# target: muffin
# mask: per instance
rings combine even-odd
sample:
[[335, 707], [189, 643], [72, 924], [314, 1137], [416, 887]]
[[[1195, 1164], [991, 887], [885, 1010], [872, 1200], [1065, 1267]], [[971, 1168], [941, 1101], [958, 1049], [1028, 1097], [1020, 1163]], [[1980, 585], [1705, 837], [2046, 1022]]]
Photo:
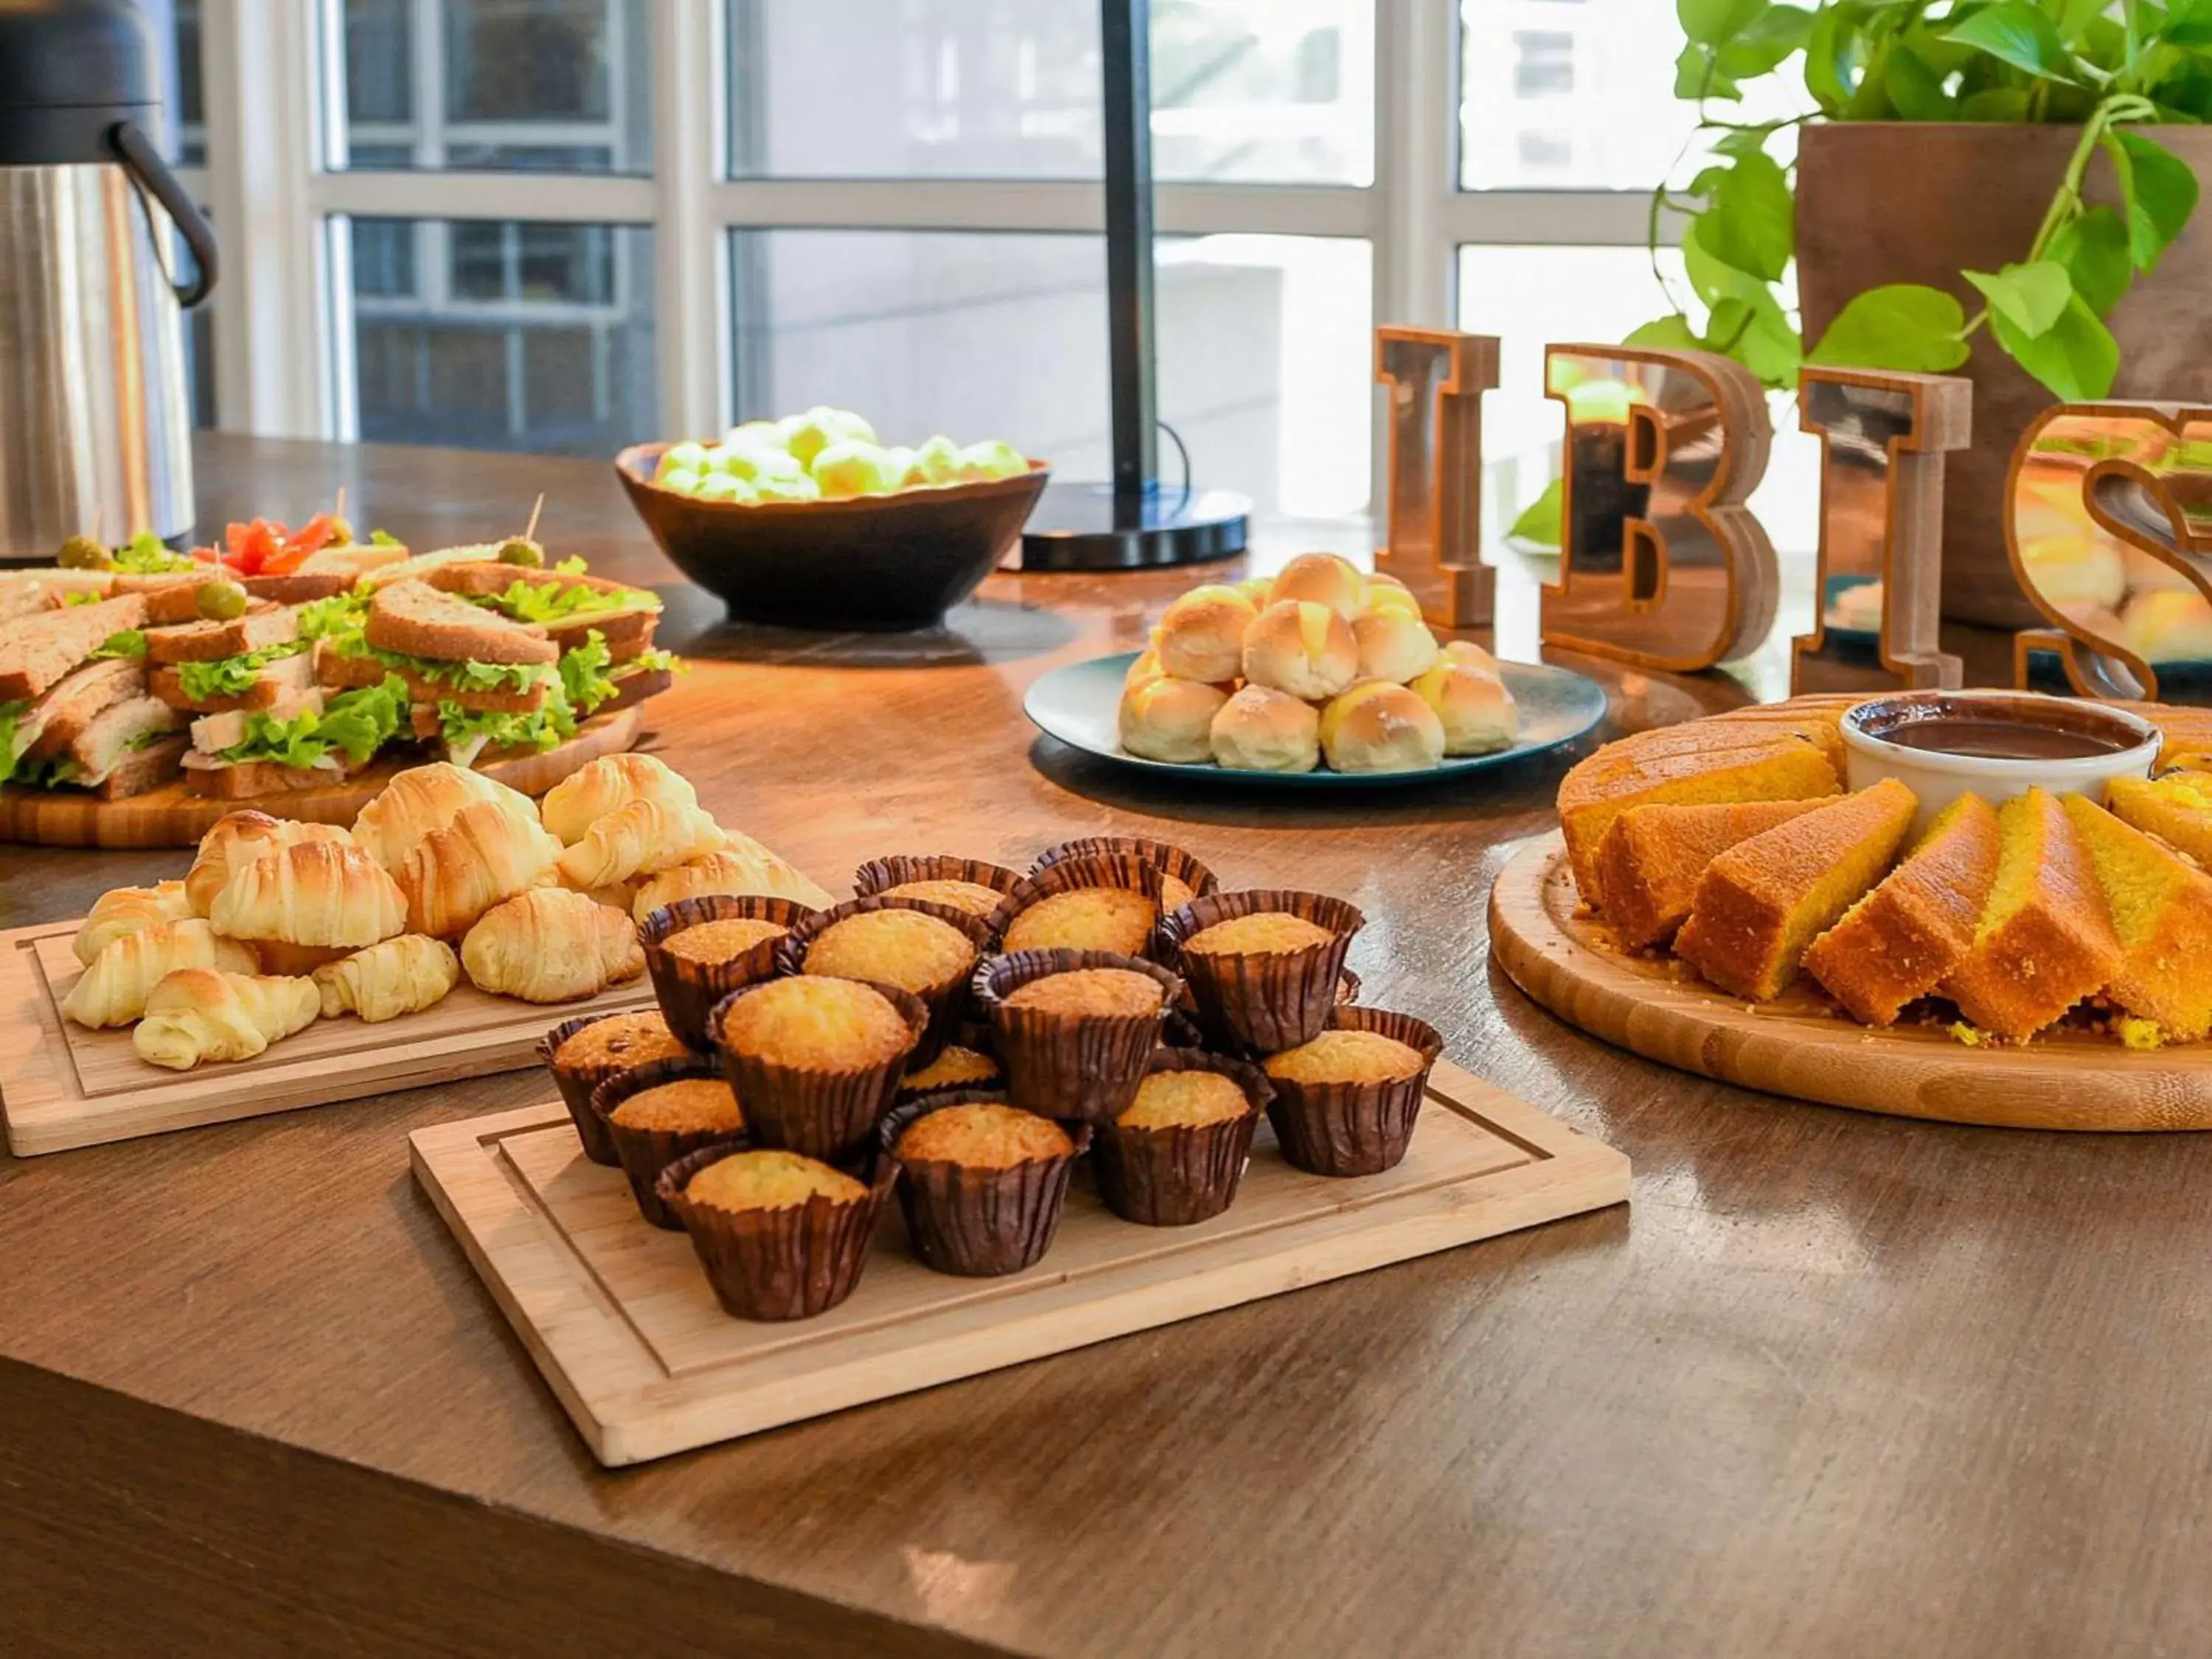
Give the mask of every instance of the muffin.
[[657, 1180], [655, 1194], [681, 1221], [720, 1306], [733, 1316], [755, 1321], [786, 1321], [814, 1316], [846, 1300], [858, 1283], [871, 1247], [880, 1206], [898, 1171], [889, 1158], [879, 1159], [873, 1180], [866, 1182], [816, 1159], [782, 1149], [730, 1149], [718, 1145], [688, 1154], [668, 1165]]
[[929, 1020], [911, 1063], [926, 1066], [953, 1036], [965, 1013], [969, 981], [990, 936], [990, 924], [964, 909], [878, 895], [848, 902], [816, 915], [795, 929], [781, 948], [781, 965], [784, 972], [854, 980], [904, 991], [919, 997], [929, 1011]]
[[1152, 951], [1164, 883], [1163, 872], [1144, 859], [1128, 854], [1103, 854], [1066, 859], [1033, 872], [1011, 894], [1000, 947], [1008, 954], [1026, 950], [1103, 951], [1126, 956], [1146, 956]]
[[661, 1012], [649, 1012], [592, 1014], [566, 1020], [551, 1029], [539, 1044], [539, 1056], [550, 1072], [576, 1127], [587, 1158], [611, 1167], [620, 1163], [615, 1146], [590, 1104], [593, 1090], [617, 1074], [653, 1062], [679, 1060], [695, 1057], [673, 1031]]
[[778, 945], [794, 926], [817, 913], [791, 900], [759, 896], [708, 895], [681, 900], [647, 915], [639, 933], [651, 981], [670, 1027], [691, 1048], [703, 1054], [713, 1048], [708, 1023], [713, 1008], [732, 991], [774, 975], [778, 965]]
[[1261, 1064], [1274, 1092], [1267, 1111], [1285, 1157], [1292, 1165], [1315, 1174], [1338, 1176], [1373, 1175], [1391, 1169], [1403, 1158], [1425, 1095], [1427, 1076], [1443, 1045], [1435, 1028], [1409, 1015], [1354, 1007], [1336, 1009], [1325, 1030], [1304, 1043], [1267, 1056]]
[[1106, 855], [1132, 855], [1161, 872], [1160, 904], [1164, 913], [1178, 909], [1195, 897], [1217, 890], [1220, 884], [1212, 872], [1192, 854], [1171, 844], [1139, 837], [1095, 836], [1070, 839], [1046, 850], [1036, 860], [1036, 871], [1074, 859]]
[[1154, 1050], [1131, 1105], [1097, 1129], [1092, 1163], [1102, 1197], [1115, 1215], [1140, 1224], [1168, 1226], [1200, 1223], [1228, 1209], [1237, 1194], [1260, 1115], [1272, 1095], [1267, 1078], [1255, 1066], [1195, 1049], [1170, 1048]]
[[1128, 1105], [1142, 1079], [1147, 1058], [1159, 1041], [1165, 1014], [1182, 992], [1181, 981], [1169, 971], [1138, 957], [1100, 951], [1025, 951], [988, 960], [975, 974], [975, 1000], [990, 1021], [1011, 1099], [1023, 1107], [1054, 1118], [1107, 1121]]
[[899, 855], [869, 860], [854, 872], [855, 890], [859, 896], [910, 898], [963, 910], [989, 921], [1021, 878], [1017, 872], [994, 864], [950, 855]]
[[774, 979], [739, 989], [718, 1006], [709, 1021], [726, 1076], [742, 1106], [750, 1138], [758, 1145], [835, 1160], [864, 1150], [877, 1122], [890, 1103], [929, 1016], [921, 1000], [901, 989], [819, 975]]
[[652, 1225], [676, 1231], [682, 1222], [655, 1191], [659, 1172], [678, 1158], [711, 1146], [736, 1146], [744, 1141], [743, 1116], [729, 1085], [713, 1060], [692, 1055], [683, 1060], [651, 1062], [605, 1080], [592, 1091], [590, 1109], [615, 1148], [641, 1216]]
[[1200, 1022], [1215, 1038], [1255, 1054], [1276, 1053], [1309, 1041], [1327, 1027], [1352, 939], [1364, 921], [1358, 908], [1341, 900], [1322, 895], [1284, 890], [1259, 890], [1203, 896], [1164, 919], [1160, 933], [1190, 990]]
[[908, 1071], [897, 1085], [901, 1099], [946, 1089], [997, 1087], [1004, 1077], [998, 1061], [990, 1054], [954, 1042], [945, 1047], [927, 1066]]
[[915, 1255], [935, 1272], [984, 1278], [1015, 1273], [1032, 1265], [1046, 1253], [1056, 1231], [1073, 1164], [1090, 1142], [1089, 1127], [1079, 1126], [1074, 1135], [1047, 1118], [1009, 1105], [1004, 1096], [981, 1091], [962, 1091], [896, 1108], [881, 1127], [881, 1145], [888, 1160], [901, 1168], [900, 1201]]

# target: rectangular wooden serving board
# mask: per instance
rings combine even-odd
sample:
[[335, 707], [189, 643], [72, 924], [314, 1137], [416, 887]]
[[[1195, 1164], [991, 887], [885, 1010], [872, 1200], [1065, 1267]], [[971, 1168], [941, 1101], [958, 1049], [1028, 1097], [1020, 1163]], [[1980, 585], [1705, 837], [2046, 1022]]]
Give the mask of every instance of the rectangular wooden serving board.
[[1283, 1160], [1263, 1122], [1237, 1202], [1226, 1214], [1192, 1228], [1154, 1229], [1121, 1221], [1104, 1208], [1085, 1169], [1079, 1169], [1055, 1243], [1036, 1267], [1001, 1279], [967, 1279], [933, 1273], [911, 1257], [894, 1201], [858, 1288], [846, 1303], [812, 1321], [749, 1324], [720, 1310], [684, 1234], [655, 1229], [641, 1219], [621, 1171], [587, 1162], [558, 1103], [418, 1130], [410, 1136], [413, 1169], [597, 1457], [610, 1468], [646, 1461], [1054, 1353], [1626, 1200], [1630, 1170], [1626, 1157], [1443, 1062], [1437, 1066], [1407, 1158], [1384, 1176], [1339, 1181], [1302, 1174]]
[[643, 977], [587, 1001], [542, 1006], [482, 993], [463, 983], [433, 1008], [372, 1025], [349, 1015], [318, 1021], [248, 1061], [205, 1064], [182, 1073], [153, 1066], [137, 1057], [129, 1027], [93, 1031], [64, 1019], [59, 1007], [82, 970], [70, 947], [79, 923], [65, 921], [0, 933], [0, 1108], [11, 1153], [27, 1157], [534, 1066], [538, 1042], [555, 1024], [581, 1013], [650, 1006], [652, 988]]

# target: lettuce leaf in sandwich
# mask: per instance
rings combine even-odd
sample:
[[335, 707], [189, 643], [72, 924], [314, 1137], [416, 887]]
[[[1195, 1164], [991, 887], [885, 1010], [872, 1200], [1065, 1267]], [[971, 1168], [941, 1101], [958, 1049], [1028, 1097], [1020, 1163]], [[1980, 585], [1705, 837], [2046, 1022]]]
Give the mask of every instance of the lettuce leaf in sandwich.
[[405, 680], [392, 674], [378, 686], [362, 688], [331, 697], [319, 714], [310, 710], [282, 720], [261, 713], [247, 716], [246, 737], [239, 743], [216, 752], [216, 759], [231, 763], [266, 763], [297, 768], [315, 767], [337, 750], [356, 764], [364, 763], [398, 732], [410, 702]]
[[450, 761], [462, 767], [471, 766], [485, 749], [549, 750], [574, 734], [575, 715], [563, 696], [556, 693], [538, 711], [526, 714], [468, 711], [454, 700], [441, 700], [438, 705], [441, 737]]
[[525, 692], [546, 683], [558, 684], [559, 676], [555, 664], [501, 664], [422, 658], [380, 649], [370, 644], [358, 633], [331, 636], [331, 648], [342, 655], [375, 660], [386, 667], [410, 672], [424, 679], [463, 690]]
[[179, 688], [185, 698], [196, 702], [244, 696], [259, 681], [263, 670], [271, 663], [305, 652], [312, 642], [303, 638], [295, 638], [228, 657], [210, 660], [185, 662], [177, 665]]

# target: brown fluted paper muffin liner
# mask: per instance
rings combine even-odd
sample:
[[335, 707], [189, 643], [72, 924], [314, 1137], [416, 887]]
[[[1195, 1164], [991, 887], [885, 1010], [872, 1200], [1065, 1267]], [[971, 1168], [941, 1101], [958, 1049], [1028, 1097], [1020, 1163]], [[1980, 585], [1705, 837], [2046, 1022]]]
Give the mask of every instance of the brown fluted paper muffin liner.
[[659, 1195], [655, 1188], [661, 1170], [678, 1158], [710, 1146], [734, 1152], [750, 1144], [743, 1129], [682, 1132], [634, 1128], [614, 1121], [614, 1111], [632, 1096], [668, 1083], [695, 1078], [727, 1083], [714, 1060], [703, 1058], [650, 1062], [602, 1082], [592, 1091], [589, 1108], [614, 1147], [642, 1218], [653, 1226], [679, 1231], [683, 1222]]
[[1163, 890], [1159, 867], [1131, 853], [1066, 857], [1048, 866], [1042, 865], [1018, 884], [994, 920], [994, 941], [1002, 940], [1008, 927], [1023, 911], [1049, 896], [1086, 887], [1113, 887], [1143, 893], [1158, 905]]
[[617, 1166], [619, 1158], [600, 1119], [591, 1110], [591, 1094], [599, 1084], [629, 1067], [597, 1069], [570, 1075], [554, 1066], [554, 1057], [569, 1037], [594, 1023], [638, 1011], [621, 1010], [572, 1018], [553, 1026], [540, 1041], [537, 1053], [553, 1079], [576, 1127], [585, 1154], [591, 1161], [611, 1167]]
[[681, 900], [650, 913], [639, 932], [648, 973], [662, 1012], [678, 1038], [701, 1053], [711, 1052], [713, 1043], [708, 1021], [715, 1005], [734, 990], [772, 976], [778, 970], [780, 939], [771, 938], [723, 963], [707, 963], [681, 957], [665, 948], [670, 936], [704, 922], [724, 920], [755, 920], [772, 922], [790, 929], [817, 912], [785, 897], [709, 895]]
[[885, 1118], [878, 1132], [883, 1156], [903, 1171], [898, 1195], [911, 1243], [918, 1258], [933, 1271], [965, 1277], [994, 1277], [1020, 1272], [1042, 1258], [1056, 1234], [1074, 1164], [1091, 1143], [1089, 1125], [1064, 1126], [1074, 1144], [1068, 1156], [992, 1169], [965, 1166], [945, 1160], [902, 1161], [895, 1152], [898, 1139], [918, 1119], [946, 1107], [966, 1103], [1009, 1104], [1006, 1095], [997, 1091], [948, 1090], [900, 1105]]
[[[1107, 1121], [1128, 1106], [1141, 1080], [1148, 1057], [1158, 1042], [1167, 1010], [1182, 993], [1182, 982], [1175, 975], [1147, 960], [1105, 951], [1026, 951], [988, 959], [975, 971], [973, 995], [991, 1022], [1009, 1097], [1022, 1109], [1056, 1119]], [[1161, 1009], [1145, 1015], [1085, 1015], [1006, 1006], [1005, 998], [1034, 981], [1082, 969], [1116, 969], [1143, 975], [1161, 987]]]
[[1182, 882], [1195, 898], [1219, 890], [1220, 881], [1211, 869], [1188, 852], [1174, 844], [1142, 837], [1101, 836], [1073, 838], [1053, 846], [1039, 855], [1033, 870], [1040, 871], [1064, 861], [1096, 856], [1131, 855], [1143, 860], [1164, 873]]
[[735, 1317], [763, 1322], [804, 1319], [821, 1314], [850, 1297], [865, 1267], [882, 1204], [899, 1171], [891, 1159], [878, 1158], [865, 1198], [842, 1202], [815, 1195], [802, 1205], [738, 1212], [689, 1201], [683, 1191], [693, 1176], [733, 1149], [712, 1146], [669, 1164], [656, 1182], [656, 1194], [681, 1221], [720, 1306]]
[[1406, 1155], [1431, 1066], [1443, 1052], [1443, 1039], [1433, 1027], [1412, 1015], [1358, 1007], [1341, 1007], [1331, 1015], [1330, 1029], [1370, 1030], [1407, 1044], [1421, 1054], [1423, 1065], [1415, 1077], [1380, 1084], [1302, 1085], [1282, 1077], [1268, 1076], [1274, 1097], [1267, 1110], [1285, 1159], [1301, 1170], [1332, 1177], [1379, 1174], [1396, 1165]]
[[[836, 922], [855, 915], [890, 908], [912, 910], [928, 915], [957, 927], [969, 941], [980, 960], [993, 938], [990, 922], [957, 908], [921, 900], [878, 896], [854, 899], [813, 914], [779, 942], [778, 965], [781, 974], [802, 974], [806, 953], [815, 938]], [[953, 977], [915, 993], [928, 1011], [928, 1019], [908, 1065], [917, 1067], [931, 1062], [969, 1018], [969, 992], [974, 963]], [[887, 991], [896, 988], [878, 985]]]
[[855, 893], [861, 897], [882, 896], [888, 888], [921, 881], [958, 881], [988, 888], [1004, 896], [1022, 879], [1020, 872], [1003, 866], [950, 854], [893, 855], [867, 860], [854, 872]]
[[1110, 1122], [1099, 1125], [1091, 1164], [1103, 1199], [1114, 1213], [1128, 1221], [1155, 1226], [1188, 1225], [1204, 1221], [1229, 1209], [1238, 1188], [1261, 1112], [1272, 1097], [1269, 1081], [1257, 1066], [1192, 1048], [1156, 1049], [1147, 1062], [1146, 1074], [1180, 1071], [1212, 1072], [1229, 1078], [1244, 1091], [1249, 1109], [1237, 1119], [1199, 1126], [1139, 1128]]
[[[1322, 1030], [1339, 999], [1346, 953], [1364, 919], [1356, 907], [1330, 896], [1287, 890], [1254, 890], [1203, 896], [1164, 919], [1159, 930], [1166, 957], [1189, 985], [1201, 1025], [1226, 1042], [1255, 1054], [1270, 1054], [1302, 1044]], [[1263, 912], [1283, 912], [1314, 922], [1334, 935], [1328, 942], [1297, 951], [1232, 954], [1186, 951], [1183, 947], [1190, 939], [1219, 921]]]
[[[1209, 1035], [1199, 1023], [1195, 1001], [1186, 985], [1182, 1000], [1168, 1014], [1162, 1035], [1164, 1042], [1170, 1048], [1205, 1048], [1210, 1042], [1228, 1042], [1225, 1036]], [[1340, 1007], [1357, 1003], [1362, 983], [1358, 975], [1347, 968], [1341, 972], [1335, 1000]]]
[[[709, 1020], [721, 1066], [738, 1100], [750, 1136], [757, 1146], [789, 1150], [831, 1163], [860, 1153], [869, 1146], [875, 1127], [895, 1097], [898, 1082], [911, 1061], [912, 1048], [882, 1063], [845, 1073], [784, 1066], [735, 1050], [722, 1037], [727, 1010], [739, 999], [763, 988], [758, 984], [740, 988], [720, 1003]], [[872, 986], [895, 1006], [918, 1042], [929, 1018], [921, 1000], [893, 986]]]

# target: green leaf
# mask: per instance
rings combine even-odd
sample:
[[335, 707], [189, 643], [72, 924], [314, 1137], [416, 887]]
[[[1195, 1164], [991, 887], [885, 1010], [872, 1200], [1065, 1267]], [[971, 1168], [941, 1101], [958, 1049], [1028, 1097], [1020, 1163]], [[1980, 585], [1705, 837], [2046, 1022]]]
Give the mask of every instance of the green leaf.
[[1857, 14], [1844, 6], [1832, 5], [1817, 14], [1807, 43], [1805, 71], [1808, 88], [1825, 114], [1836, 115], [1850, 101], [1854, 89], [1851, 78], [1861, 60], [1861, 21]]
[[2212, 0], [2170, 0], [2164, 26], [2157, 32], [2164, 40], [2178, 46], [2212, 46]]
[[2056, 23], [2027, 0], [1999, 0], [1999, 3], [1969, 15], [1943, 33], [1943, 39], [1975, 48], [2039, 78], [2063, 82], [2075, 78], [2075, 65]]
[[1563, 532], [1564, 481], [1553, 478], [1540, 495], [1518, 515], [1507, 532], [1509, 537], [1541, 546], [1559, 547]]
[[1761, 153], [1740, 157], [1716, 188], [1714, 205], [1696, 219], [1707, 251], [1727, 264], [1767, 281], [1779, 280], [1794, 251], [1794, 202], [1786, 175], [1777, 163]]
[[1987, 298], [1993, 312], [2003, 315], [2023, 337], [2033, 338], [2042, 336], [2057, 322], [2075, 295], [2067, 267], [2047, 258], [2027, 264], [2008, 264], [1995, 274], [1966, 270], [1961, 275]]
[[1836, 366], [1890, 368], [1941, 373], [1957, 368], [1967, 359], [1968, 347], [1960, 335], [1965, 322], [1963, 309], [1955, 297], [1942, 290], [1915, 284], [1890, 284], [1867, 290], [1849, 301], [1806, 358], [1808, 362]]
[[1887, 55], [1884, 64], [1884, 88], [1889, 101], [1902, 118], [1913, 121], [1946, 121], [1954, 118], [1954, 100], [1944, 91], [1941, 77], [1908, 45], [1899, 45]]
[[100, 646], [88, 655], [88, 662], [125, 658], [144, 659], [148, 652], [146, 635], [143, 629], [129, 629], [112, 634]]
[[247, 716], [245, 737], [237, 744], [218, 751], [216, 758], [230, 763], [263, 762], [299, 768], [313, 767], [335, 749], [343, 751], [356, 764], [366, 763], [396, 732], [410, 702], [406, 682], [392, 674], [376, 686], [362, 688], [334, 696], [319, 713], [304, 712], [287, 720], [258, 713]]
[[1707, 322], [1706, 349], [1730, 356], [1751, 371], [1763, 384], [1778, 390], [1794, 386], [1803, 361], [1799, 335], [1771, 294], [1762, 288], [1748, 298], [1727, 298], [1714, 307]]
[[[1714, 140], [1711, 148], [1715, 154], [1733, 158], [1760, 151], [1770, 136], [1787, 123], [1773, 121], [1739, 128], [1725, 130]], [[1721, 169], [1708, 169], [1717, 173]]]
[[2055, 0], [2054, 20], [2057, 32], [2063, 42], [2070, 45], [2079, 40], [2106, 9], [2108, 0]]
[[2073, 288], [2100, 317], [2108, 313], [2130, 286], [2133, 276], [2127, 228], [2110, 207], [2094, 207], [2066, 225], [2053, 238], [2045, 257], [2067, 267]]
[[611, 655], [602, 635], [594, 629], [587, 633], [585, 644], [564, 653], [558, 664], [563, 694], [570, 706], [586, 716], [617, 693], [617, 689], [606, 672], [611, 663]]
[[1740, 88], [1732, 79], [1720, 70], [1711, 48], [1692, 43], [1685, 45], [1676, 61], [1674, 94], [1679, 100], [1693, 102], [1706, 99], [1735, 100], [1741, 97]]
[[2055, 325], [2038, 338], [2022, 335], [2002, 313], [1991, 311], [1991, 326], [2000, 344], [2055, 397], [2065, 401], [2094, 401], [2108, 396], [2118, 366], [2118, 348], [2111, 332], [2078, 295], [2074, 296]]
[[1753, 78], [1772, 72], [1784, 61], [1807, 45], [1814, 20], [1812, 13], [1794, 5], [1771, 4], [1740, 33], [1718, 48], [1717, 60], [1723, 71], [1739, 79]]
[[1718, 46], [1733, 39], [1768, 9], [1769, 0], [1676, 0], [1677, 17], [1686, 40], [1697, 45]]
[[1623, 344], [1662, 349], [1703, 349], [1704, 342], [1685, 318], [1679, 314], [1668, 314], [1643, 324], [1626, 336]]
[[398, 538], [380, 529], [375, 529], [371, 532], [368, 544], [379, 547], [400, 547], [404, 545]]
[[2117, 173], [2126, 211], [2130, 257], [2137, 270], [2146, 272], [2154, 270], [2162, 254], [2185, 228], [2195, 209], [2200, 190], [2192, 169], [2172, 153], [2152, 141], [2130, 131], [2108, 135], [2106, 149]]
[[2026, 124], [2030, 100], [2025, 89], [2010, 87], [1996, 87], [1976, 91], [1959, 100], [1958, 118], [1965, 121], [2005, 124]]
[[243, 696], [258, 681], [264, 668], [275, 661], [301, 653], [309, 648], [309, 641], [295, 639], [222, 659], [185, 662], [179, 665], [179, 686], [185, 698], [194, 702]]

